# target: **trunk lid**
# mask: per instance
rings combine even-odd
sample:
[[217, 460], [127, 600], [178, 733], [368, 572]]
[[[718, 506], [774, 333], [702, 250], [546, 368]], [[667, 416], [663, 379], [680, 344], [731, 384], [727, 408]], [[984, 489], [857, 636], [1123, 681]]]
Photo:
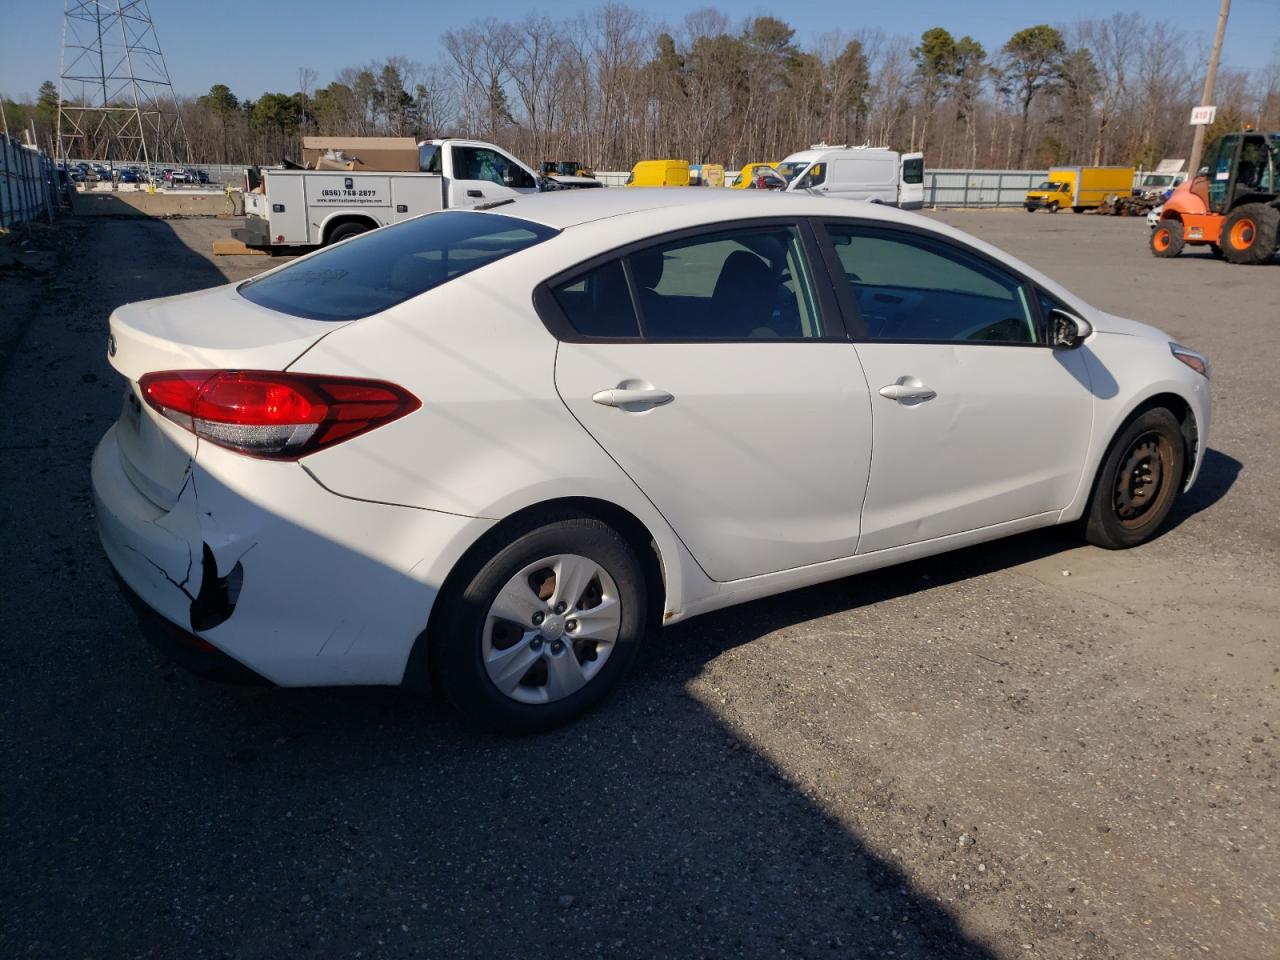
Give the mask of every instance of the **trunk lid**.
[[195, 435], [157, 414], [141, 397], [137, 381], [146, 373], [182, 369], [249, 369], [282, 370], [325, 335], [345, 325], [288, 316], [251, 303], [238, 295], [233, 285], [121, 307], [110, 318], [109, 360], [128, 381], [120, 417], [115, 426], [124, 470], [141, 493], [162, 509], [171, 509], [185, 485], [197, 443]]

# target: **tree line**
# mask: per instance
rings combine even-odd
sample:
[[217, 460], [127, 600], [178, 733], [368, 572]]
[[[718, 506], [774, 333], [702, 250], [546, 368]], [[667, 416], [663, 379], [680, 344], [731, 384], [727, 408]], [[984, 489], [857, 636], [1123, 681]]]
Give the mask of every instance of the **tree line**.
[[[575, 159], [599, 169], [625, 169], [641, 158], [672, 157], [736, 167], [748, 161], [774, 160], [819, 141], [922, 150], [930, 167], [1041, 168], [1055, 163], [1154, 164], [1164, 157], [1186, 157], [1190, 146], [1189, 110], [1197, 102], [1208, 53], [1204, 43], [1167, 22], [1132, 13], [1018, 30], [996, 51], [937, 26], [917, 38], [891, 36], [876, 28], [826, 32], [805, 46], [779, 17], [761, 16], [736, 24], [716, 9], [697, 10], [674, 27], [656, 22], [640, 9], [612, 3], [564, 20], [534, 13], [518, 20], [485, 19], [444, 35], [440, 57], [429, 65], [401, 56], [341, 70], [323, 87], [314, 69], [299, 68], [295, 90], [245, 99], [225, 83], [178, 103], [195, 158], [206, 163], [272, 162], [299, 156], [302, 135], [468, 136], [498, 142], [533, 164], [545, 159]], [[1270, 64], [1218, 73], [1216, 134], [1249, 121], [1264, 129], [1280, 129], [1280, 48]], [[34, 104], [5, 104], [10, 121], [48, 129], [57, 109], [57, 88], [47, 83]]]

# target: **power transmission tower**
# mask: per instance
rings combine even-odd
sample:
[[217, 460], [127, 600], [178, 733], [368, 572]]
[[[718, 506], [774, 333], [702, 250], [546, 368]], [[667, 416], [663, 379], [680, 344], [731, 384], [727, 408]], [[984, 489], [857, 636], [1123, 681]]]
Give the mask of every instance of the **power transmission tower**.
[[61, 57], [58, 126], [58, 159], [98, 160], [119, 163], [191, 162], [190, 147], [146, 0], [65, 0]]

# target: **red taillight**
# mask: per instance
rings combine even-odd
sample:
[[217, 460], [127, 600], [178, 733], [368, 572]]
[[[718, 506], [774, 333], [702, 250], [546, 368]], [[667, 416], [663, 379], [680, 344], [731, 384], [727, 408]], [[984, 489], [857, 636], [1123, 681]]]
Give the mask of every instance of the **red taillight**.
[[295, 460], [407, 415], [422, 406], [417, 398], [396, 385], [380, 381], [267, 371], [189, 370], [145, 374], [140, 381], [141, 396], [161, 415], [213, 443], [254, 457]]

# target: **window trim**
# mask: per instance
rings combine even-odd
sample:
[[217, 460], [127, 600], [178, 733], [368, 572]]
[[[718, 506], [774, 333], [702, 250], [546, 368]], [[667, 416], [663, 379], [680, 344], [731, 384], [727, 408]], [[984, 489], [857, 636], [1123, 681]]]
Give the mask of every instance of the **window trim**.
[[[833, 280], [811, 217], [758, 217], [705, 224], [654, 235], [616, 247], [580, 262], [547, 278], [534, 288], [532, 300], [535, 311], [550, 334], [562, 343], [619, 344], [713, 344], [742, 343], [757, 344], [850, 342]], [[817, 308], [825, 333], [822, 337], [753, 338], [650, 338], [645, 333], [643, 312], [629, 261], [630, 255], [650, 248], [684, 240], [736, 231], [757, 232], [780, 227], [795, 229], [800, 239], [800, 247], [813, 284]], [[551, 288], [573, 281], [614, 259], [621, 259], [638, 325], [639, 336], [633, 337], [600, 337], [579, 333], [573, 326], [555, 298]]]
[[[850, 330], [849, 339], [856, 344], [868, 343], [918, 344], [1056, 349], [1051, 342], [1047, 319], [1040, 308], [1040, 292], [1061, 303], [1063, 298], [1043, 288], [1020, 271], [983, 251], [933, 231], [911, 225], [859, 218], [812, 218], [840, 306], [844, 313], [846, 329]], [[839, 281], [846, 276], [828, 226], [847, 226], [928, 240], [949, 245], [1018, 281], [1029, 307], [1040, 340], [1030, 343], [1018, 341], [982, 341], [942, 339], [872, 338], [865, 335], [866, 326], [849, 283]], [[1078, 314], [1084, 313], [1071, 303], [1064, 303], [1066, 308]]]

